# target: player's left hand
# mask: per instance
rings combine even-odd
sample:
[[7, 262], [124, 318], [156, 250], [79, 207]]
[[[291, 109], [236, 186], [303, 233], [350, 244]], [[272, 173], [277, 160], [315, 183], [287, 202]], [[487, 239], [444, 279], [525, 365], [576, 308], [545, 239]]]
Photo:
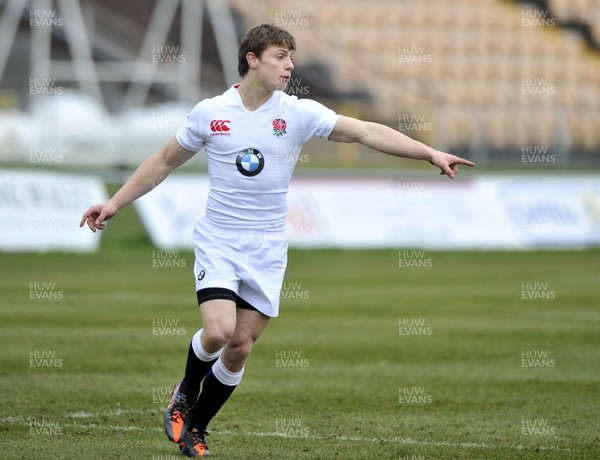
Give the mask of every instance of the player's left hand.
[[440, 151], [435, 151], [432, 155], [430, 162], [431, 164], [440, 168], [441, 170], [440, 175], [447, 175], [450, 179], [454, 179], [456, 174], [458, 173], [459, 166], [460, 164], [472, 167], [475, 166], [475, 163], [469, 160], [450, 154], [445, 153]]

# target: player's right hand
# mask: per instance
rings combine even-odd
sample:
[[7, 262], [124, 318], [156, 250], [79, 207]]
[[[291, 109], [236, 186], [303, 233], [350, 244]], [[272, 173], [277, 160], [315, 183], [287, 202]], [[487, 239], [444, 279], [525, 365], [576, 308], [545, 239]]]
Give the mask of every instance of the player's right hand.
[[109, 220], [117, 213], [118, 209], [108, 201], [107, 203], [97, 204], [92, 206], [84, 213], [80, 222], [80, 227], [82, 227], [86, 222], [91, 231], [95, 233], [98, 230], [104, 230], [106, 227], [105, 221]]

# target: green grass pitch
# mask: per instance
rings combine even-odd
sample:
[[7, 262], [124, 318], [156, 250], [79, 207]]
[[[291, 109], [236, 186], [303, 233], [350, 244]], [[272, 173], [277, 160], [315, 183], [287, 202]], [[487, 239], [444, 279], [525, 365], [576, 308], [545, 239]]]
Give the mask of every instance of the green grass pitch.
[[[216, 459], [585, 459], [600, 458], [598, 419], [600, 379], [599, 251], [516, 252], [400, 252], [394, 249], [373, 251], [291, 251], [280, 317], [272, 321], [247, 362], [245, 379], [210, 427], [209, 445]], [[201, 324], [195, 304], [191, 252], [161, 253], [148, 242], [132, 209], [127, 209], [110, 224], [98, 254], [0, 254], [0, 338], [1, 458], [169, 459], [182, 457], [162, 432], [162, 416], [170, 388], [182, 375], [188, 343]]]

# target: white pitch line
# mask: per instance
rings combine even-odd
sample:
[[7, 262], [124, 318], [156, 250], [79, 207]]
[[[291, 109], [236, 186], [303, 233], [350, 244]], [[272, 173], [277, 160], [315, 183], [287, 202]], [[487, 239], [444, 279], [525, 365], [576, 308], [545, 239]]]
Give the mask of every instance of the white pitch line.
[[[387, 438], [375, 438], [353, 437], [342, 435], [311, 435], [307, 436], [286, 434], [277, 432], [254, 432], [250, 433], [244, 432], [225, 431], [215, 431], [215, 435], [252, 436], [275, 437], [298, 439], [328, 440], [375, 443], [386, 443], [404, 445], [447, 447], [470, 448], [496, 449], [500, 447], [522, 450], [528, 447], [521, 445], [496, 446], [483, 443], [471, 442], [462, 442], [460, 443], [448, 441], [422, 441], [399, 437]], [[571, 449], [565, 449], [552, 446], [548, 447], [541, 446], [536, 448], [541, 450], [562, 451], [568, 451]]]
[[[272, 437], [296, 439], [328, 440], [370, 443], [386, 443], [403, 445], [463, 448], [480, 448], [494, 450], [500, 448], [506, 448], [518, 450], [526, 449], [526, 446], [520, 445], [497, 446], [484, 443], [472, 442], [430, 441], [399, 437], [387, 438], [377, 438], [357, 437], [333, 434], [327, 435], [310, 435], [306, 436], [289, 434], [278, 432], [243, 432], [226, 430], [222, 431], [215, 430], [214, 435], [235, 436], [247, 436]], [[73, 423], [61, 424], [61, 428], [71, 427], [76, 428], [84, 428], [117, 431], [163, 432], [163, 427], [147, 428], [143, 427], [123, 425], [111, 425], [92, 423], [80, 423], [74, 420], [89, 418], [155, 413], [160, 413], [164, 411], [154, 410], [124, 410], [119, 409], [95, 414], [80, 411], [67, 414], [61, 417], [48, 418], [53, 420], [60, 419], [73, 420]], [[0, 422], [11, 423], [27, 422], [33, 418], [37, 419], [45, 417], [8, 416], [10, 417], [0, 417]], [[537, 449], [545, 451], [568, 451], [572, 450], [551, 446], [538, 446]]]
[[125, 415], [137, 415], [147, 413], [162, 413], [165, 411], [155, 410], [127, 410], [118, 409], [114, 410], [94, 414], [81, 411], [66, 414], [62, 416], [55, 417], [33, 416], [21, 416], [23, 415], [14, 416], [0, 417], [0, 422], [12, 423], [29, 421], [31, 419], [47, 418], [50, 419], [80, 419], [84, 418], [107, 417]]

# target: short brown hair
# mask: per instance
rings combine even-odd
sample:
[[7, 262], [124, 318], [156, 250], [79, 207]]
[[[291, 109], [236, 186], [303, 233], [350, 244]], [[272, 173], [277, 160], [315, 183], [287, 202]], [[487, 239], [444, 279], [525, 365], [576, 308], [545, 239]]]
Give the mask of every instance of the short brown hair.
[[249, 29], [240, 42], [238, 56], [238, 72], [241, 77], [245, 76], [249, 70], [249, 65], [246, 58], [247, 52], [252, 52], [259, 58], [265, 49], [271, 46], [280, 46], [294, 52], [296, 48], [294, 37], [290, 33], [285, 30], [270, 24], [262, 24]]

